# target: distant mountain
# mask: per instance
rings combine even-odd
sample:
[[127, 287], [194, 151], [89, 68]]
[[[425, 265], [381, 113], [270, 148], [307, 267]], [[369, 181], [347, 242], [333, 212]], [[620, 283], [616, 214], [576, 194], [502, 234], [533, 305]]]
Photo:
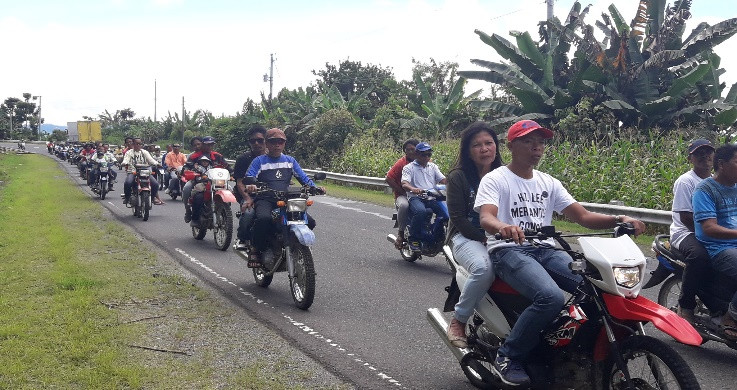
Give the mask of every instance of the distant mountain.
[[43, 123], [41, 126], [41, 132], [44, 133], [51, 133], [56, 129], [66, 130], [68, 126], [64, 125], [59, 125]]

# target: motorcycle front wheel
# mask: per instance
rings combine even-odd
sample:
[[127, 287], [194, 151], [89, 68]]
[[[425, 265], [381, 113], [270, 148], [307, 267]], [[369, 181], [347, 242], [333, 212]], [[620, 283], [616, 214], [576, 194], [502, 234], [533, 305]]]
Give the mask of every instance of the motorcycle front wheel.
[[104, 200], [108, 191], [108, 186], [107, 182], [102, 182], [102, 180], [100, 185], [101, 187], [99, 192], [99, 196], [101, 200]]
[[151, 200], [151, 196], [150, 192], [147, 191], [142, 194], [142, 201], [141, 208], [143, 221], [147, 221], [149, 218], [149, 213], [152, 207]]
[[229, 204], [225, 203], [224, 204], [216, 205], [215, 226], [213, 230], [215, 243], [217, 248], [222, 251], [227, 250], [232, 240], [233, 230], [233, 219], [231, 210]]
[[[677, 352], [659, 340], [648, 336], [636, 335], [628, 338], [620, 346], [621, 354], [629, 372], [632, 383], [636, 389], [666, 389], [697, 390], [701, 387], [689, 366]], [[622, 371], [617, 367], [614, 357], [610, 356], [604, 367], [603, 376], [603, 389], [608, 390], [627, 389]]]
[[294, 265], [294, 276], [290, 281], [290, 287], [293, 299], [296, 305], [299, 309], [306, 310], [312, 305], [315, 293], [315, 272], [313, 258], [309, 247], [299, 244], [295, 244], [291, 250], [291, 260]]

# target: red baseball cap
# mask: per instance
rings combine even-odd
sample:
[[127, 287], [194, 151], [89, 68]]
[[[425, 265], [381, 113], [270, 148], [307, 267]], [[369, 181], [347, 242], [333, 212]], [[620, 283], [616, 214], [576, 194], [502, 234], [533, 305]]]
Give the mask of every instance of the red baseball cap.
[[517, 138], [528, 134], [539, 129], [542, 133], [544, 138], [551, 138], [554, 136], [554, 132], [552, 130], [545, 128], [541, 126], [536, 122], [531, 120], [522, 120], [513, 124], [509, 129], [507, 135], [507, 140], [511, 142], [513, 140]]

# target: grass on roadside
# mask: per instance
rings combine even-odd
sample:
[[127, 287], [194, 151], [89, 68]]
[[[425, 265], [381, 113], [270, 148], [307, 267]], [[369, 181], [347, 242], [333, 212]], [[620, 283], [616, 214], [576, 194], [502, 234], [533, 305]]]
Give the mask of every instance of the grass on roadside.
[[[157, 263], [156, 252], [150, 245], [103, 215], [103, 209], [77, 188], [51, 159], [32, 155], [0, 155], [0, 279], [0, 388], [25, 389], [52, 388], [262, 388], [291, 389], [313, 374], [295, 366], [292, 357], [270, 349], [270, 340], [265, 339], [250, 346], [263, 352], [258, 356], [247, 350], [223, 351], [231, 330], [218, 328], [224, 317], [237, 315], [234, 309], [217, 304], [209, 294], [183, 275], [177, 266], [165, 267]], [[213, 333], [225, 333], [224, 340], [212, 341]], [[262, 359], [267, 356], [280, 363], [274, 367]], [[164, 349], [170, 352], [145, 350], [134, 346]]]

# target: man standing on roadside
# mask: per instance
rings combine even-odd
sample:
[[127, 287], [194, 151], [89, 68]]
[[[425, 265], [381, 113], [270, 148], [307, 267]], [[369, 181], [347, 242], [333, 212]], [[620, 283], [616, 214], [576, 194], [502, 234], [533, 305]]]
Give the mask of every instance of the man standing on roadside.
[[237, 232], [236, 250], [245, 250], [250, 244], [250, 227], [255, 215], [255, 211], [252, 198], [247, 193], [243, 180], [246, 176], [246, 173], [254, 158], [266, 154], [265, 139], [267, 130], [262, 125], [255, 125], [248, 130], [248, 140], [250, 147], [250, 151], [243, 153], [236, 159], [233, 176], [237, 182], [235, 195], [241, 206], [241, 215]]
[[408, 199], [406, 193], [401, 184], [402, 170], [405, 166], [413, 161], [415, 157], [415, 149], [419, 141], [415, 139], [409, 139], [403, 143], [403, 151], [405, 155], [399, 158], [387, 173], [385, 179], [386, 183], [392, 188], [395, 199], [395, 206], [397, 210], [398, 237], [394, 247], [401, 249], [405, 240], [404, 233], [407, 223], [407, 215], [409, 207]]

